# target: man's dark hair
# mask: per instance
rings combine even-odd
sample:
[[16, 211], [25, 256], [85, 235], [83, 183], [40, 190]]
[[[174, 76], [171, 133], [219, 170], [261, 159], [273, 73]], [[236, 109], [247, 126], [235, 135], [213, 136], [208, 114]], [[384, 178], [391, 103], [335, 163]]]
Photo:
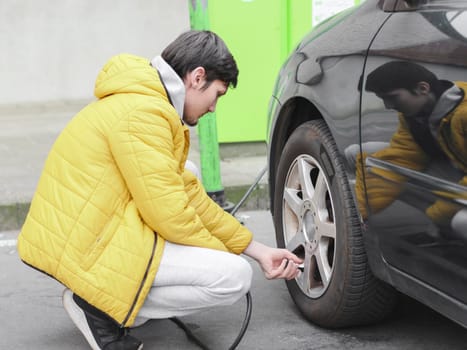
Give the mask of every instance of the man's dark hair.
[[203, 67], [206, 72], [206, 84], [203, 88], [207, 88], [214, 80], [220, 80], [224, 82], [229, 86], [236, 87], [239, 72], [235, 60], [224, 42], [219, 36], [210, 31], [204, 31], [190, 30], [180, 35], [170, 44], [165, 48], [161, 55], [164, 60], [169, 64], [182, 79], [190, 72], [199, 67]]
[[422, 81], [428, 82], [432, 90], [436, 95], [439, 85], [439, 80], [433, 73], [421, 65], [407, 61], [392, 61], [382, 65], [367, 75], [365, 90], [376, 93], [386, 93], [392, 90], [402, 88], [410, 91], [414, 91], [418, 83]]

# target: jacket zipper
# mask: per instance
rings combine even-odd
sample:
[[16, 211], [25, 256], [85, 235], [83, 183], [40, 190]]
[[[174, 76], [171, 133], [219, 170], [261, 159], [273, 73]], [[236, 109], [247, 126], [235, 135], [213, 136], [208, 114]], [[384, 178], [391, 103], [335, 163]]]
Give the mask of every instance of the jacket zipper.
[[136, 305], [136, 303], [141, 293], [143, 287], [147, 279], [150, 267], [152, 263], [154, 257], [157, 241], [157, 237], [155, 232], [154, 234], [154, 241], [151, 256], [148, 263], [145, 273], [138, 290], [136, 294], [135, 298], [131, 306], [127, 315], [124, 320], [120, 325], [121, 328], [124, 328], [128, 320]]

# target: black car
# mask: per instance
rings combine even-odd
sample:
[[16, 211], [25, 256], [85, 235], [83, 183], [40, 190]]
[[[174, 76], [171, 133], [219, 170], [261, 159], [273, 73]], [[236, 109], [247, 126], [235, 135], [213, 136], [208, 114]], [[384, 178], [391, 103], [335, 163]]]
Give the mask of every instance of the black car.
[[269, 187], [277, 244], [294, 252], [304, 260], [303, 270], [299, 277], [286, 283], [294, 302], [305, 317], [320, 326], [334, 328], [373, 323], [384, 318], [394, 309], [399, 292], [412, 297], [467, 328], [467, 96], [467, 0], [367, 0], [360, 5], [343, 12], [322, 23], [305, 36], [281, 68], [269, 105], [268, 136]]

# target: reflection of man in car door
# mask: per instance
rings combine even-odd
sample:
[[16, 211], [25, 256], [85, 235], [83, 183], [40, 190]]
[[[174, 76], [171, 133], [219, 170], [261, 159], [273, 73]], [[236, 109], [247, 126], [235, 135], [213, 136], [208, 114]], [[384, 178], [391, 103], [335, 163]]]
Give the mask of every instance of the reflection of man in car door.
[[[432, 175], [445, 178], [440, 172], [449, 169], [449, 179], [467, 187], [467, 98], [464, 94], [467, 90], [467, 83], [439, 80], [433, 73], [422, 66], [411, 62], [401, 61], [393, 61], [382, 65], [369, 74], [366, 81], [365, 90], [374, 93], [383, 100], [385, 107], [399, 111], [399, 127], [386, 147], [371, 154], [371, 157], [390, 162], [397, 165], [417, 171], [434, 168]], [[366, 168], [357, 165], [357, 177], [356, 190], [361, 213], [366, 218], [368, 213], [365, 206], [364, 187], [368, 194], [368, 205], [372, 213], [376, 213], [391, 204], [403, 191], [402, 183], [407, 180], [401, 176], [378, 169], [372, 169], [372, 174], [366, 170], [364, 185], [361, 172]], [[449, 228], [456, 237], [467, 239], [467, 210], [456, 204], [442, 200], [437, 200], [429, 204], [425, 211], [428, 217], [436, 224], [445, 228]], [[362, 159], [367, 156], [364, 145], [362, 145], [363, 155]]]

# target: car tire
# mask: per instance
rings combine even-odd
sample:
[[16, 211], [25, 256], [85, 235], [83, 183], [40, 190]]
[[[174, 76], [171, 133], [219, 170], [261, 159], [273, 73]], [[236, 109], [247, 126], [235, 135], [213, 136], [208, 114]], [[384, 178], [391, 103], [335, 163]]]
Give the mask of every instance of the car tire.
[[342, 161], [332, 136], [323, 120], [313, 120], [303, 124], [296, 129], [287, 142], [280, 159], [276, 178], [273, 215], [278, 247], [286, 248], [294, 252], [304, 260], [303, 272], [297, 278], [286, 282], [289, 291], [300, 312], [310, 321], [326, 328], [337, 328], [374, 323], [386, 317], [394, 307], [396, 300], [396, 293], [393, 288], [374, 277], [370, 270], [365, 251], [360, 222]]

